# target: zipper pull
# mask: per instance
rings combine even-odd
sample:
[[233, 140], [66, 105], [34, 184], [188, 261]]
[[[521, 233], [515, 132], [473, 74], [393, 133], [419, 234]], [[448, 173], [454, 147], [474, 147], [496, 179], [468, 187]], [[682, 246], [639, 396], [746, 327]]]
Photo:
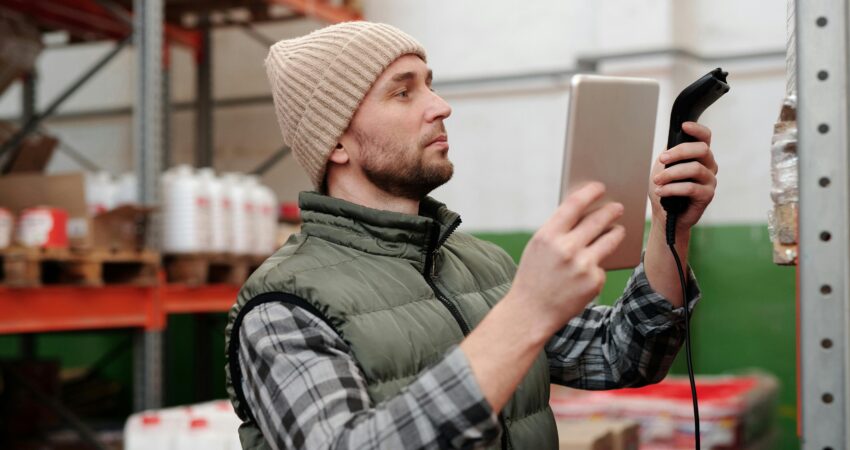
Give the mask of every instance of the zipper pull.
[[439, 251], [436, 250], [432, 251], [431, 263], [430, 272], [430, 278], [435, 279], [436, 277], [436, 272], [437, 258], [438, 252]]

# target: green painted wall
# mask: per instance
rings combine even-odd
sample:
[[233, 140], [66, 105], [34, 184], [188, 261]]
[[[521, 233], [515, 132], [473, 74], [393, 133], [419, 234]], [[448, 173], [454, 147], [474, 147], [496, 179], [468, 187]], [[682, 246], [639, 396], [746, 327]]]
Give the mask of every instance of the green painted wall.
[[[780, 406], [777, 417], [781, 432], [781, 445], [776, 449], [797, 450], [799, 446], [796, 436], [795, 321], [795, 268], [775, 266], [771, 261], [771, 247], [765, 225], [751, 226], [715, 226], [698, 228], [693, 232], [690, 260], [702, 288], [703, 298], [695, 313], [692, 332], [697, 373], [710, 374], [727, 373], [756, 368], [772, 373], [781, 380]], [[197, 321], [190, 315], [179, 315], [169, 318], [165, 363], [167, 376], [166, 403], [170, 405], [190, 403], [199, 400], [195, 394], [195, 370], [200, 340], [212, 347], [211, 375], [214, 397], [223, 398], [223, 315], [215, 315], [208, 333], [196, 333]], [[39, 356], [60, 359], [65, 367], [84, 366], [93, 362], [130, 334], [126, 332], [56, 333], [38, 337]], [[105, 376], [123, 383], [121, 402], [129, 413], [131, 370], [131, 359], [128, 352], [106, 367]], [[497, 243], [518, 260], [531, 234], [527, 232], [511, 233], [475, 233], [480, 237]], [[631, 271], [610, 272], [601, 297], [601, 303], [612, 303], [620, 294]], [[19, 340], [16, 336], [0, 336], [0, 358], [16, 357]], [[686, 373], [682, 356], [673, 367], [674, 373]]]

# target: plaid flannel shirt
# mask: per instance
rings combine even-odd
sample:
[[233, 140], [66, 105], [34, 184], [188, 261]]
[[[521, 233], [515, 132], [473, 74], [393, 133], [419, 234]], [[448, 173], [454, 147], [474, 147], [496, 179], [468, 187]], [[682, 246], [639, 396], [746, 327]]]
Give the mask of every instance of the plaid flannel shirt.
[[[267, 441], [273, 449], [376, 448], [469, 448], [493, 445], [501, 432], [497, 416], [481, 392], [464, 353], [457, 345], [448, 350], [442, 359], [424, 371], [395, 396], [375, 405], [371, 402], [366, 389], [366, 382], [349, 348], [328, 325], [308, 312], [295, 306], [269, 303], [257, 307], [246, 315], [240, 330], [239, 364], [243, 374], [243, 388], [247, 403]], [[642, 385], [663, 379], [684, 340], [684, 308], [675, 308], [651, 288], [641, 263], [634, 271], [621, 297], [614, 306], [590, 305], [550, 339], [546, 347], [552, 383], [585, 389], [606, 389]], [[701, 293], [689, 268], [688, 308], [692, 310]]]

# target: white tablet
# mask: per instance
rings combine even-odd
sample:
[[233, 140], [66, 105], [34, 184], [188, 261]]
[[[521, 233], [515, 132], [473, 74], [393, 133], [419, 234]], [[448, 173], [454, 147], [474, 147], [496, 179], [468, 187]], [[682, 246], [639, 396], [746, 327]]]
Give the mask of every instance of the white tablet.
[[606, 270], [633, 268], [639, 264], [643, 241], [648, 190], [653, 150], [659, 87], [657, 82], [650, 79], [585, 75], [577, 75], [572, 78], [569, 111], [562, 173], [561, 200], [574, 190], [592, 181], [603, 182], [607, 188], [606, 196], [591, 208], [595, 209], [606, 203], [614, 201], [624, 204], [624, 214], [618, 221], [626, 230], [625, 239], [614, 253], [600, 264]]

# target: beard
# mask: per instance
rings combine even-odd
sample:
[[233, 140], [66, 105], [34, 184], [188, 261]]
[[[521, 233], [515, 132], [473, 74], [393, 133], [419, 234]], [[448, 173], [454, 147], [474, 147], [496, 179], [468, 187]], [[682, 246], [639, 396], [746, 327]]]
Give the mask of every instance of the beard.
[[380, 189], [394, 196], [419, 201], [435, 189], [449, 181], [453, 174], [453, 164], [447, 159], [434, 155], [431, 161], [426, 161], [425, 147], [439, 135], [446, 132], [441, 125], [438, 130], [419, 140], [415, 145], [407, 144], [390, 136], [382, 138], [367, 135], [357, 130], [353, 130], [353, 134], [361, 149], [361, 167], [367, 179]]

